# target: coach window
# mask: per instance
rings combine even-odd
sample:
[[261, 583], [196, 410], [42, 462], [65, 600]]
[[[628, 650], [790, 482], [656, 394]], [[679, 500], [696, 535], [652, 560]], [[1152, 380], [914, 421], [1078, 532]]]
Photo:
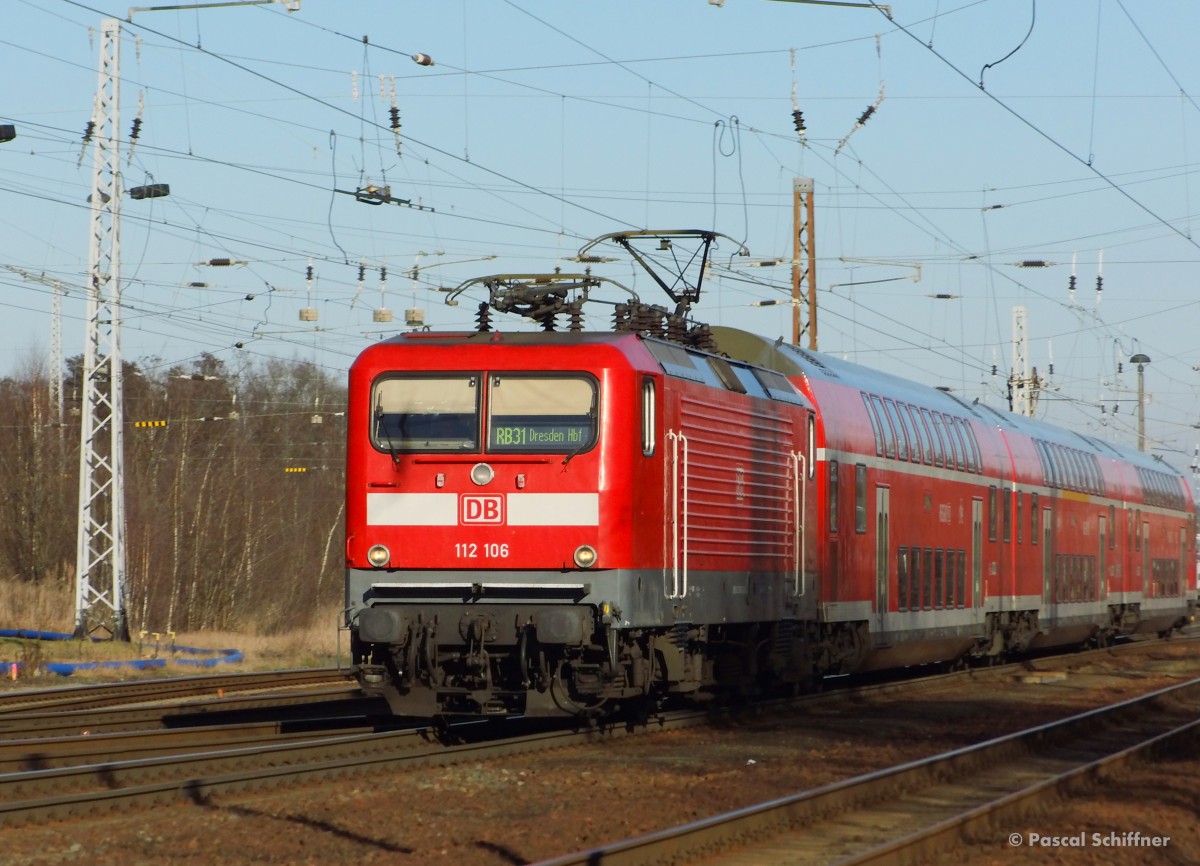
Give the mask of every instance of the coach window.
[[877, 456], [883, 456], [884, 452], [884, 435], [881, 421], [877, 416], [870, 396], [865, 393], [861, 394], [869, 418], [874, 436]]
[[1039, 500], [1039, 494], [1035, 492], [1031, 493], [1030, 518], [1030, 528], [1031, 544], [1036, 545], [1039, 543], [1039, 512], [1038, 508]]
[[479, 375], [471, 374], [448, 376], [409, 376], [384, 378], [374, 384], [371, 401], [373, 418], [371, 428], [372, 441], [377, 448], [391, 453], [421, 451], [461, 452], [478, 450], [479, 437], [478, 411], [479, 403]]
[[943, 549], [939, 548], [934, 550], [934, 574], [933, 597], [933, 607], [936, 609], [942, 609], [944, 605], [944, 553]]
[[1057, 488], [1060, 486], [1057, 474], [1057, 467], [1049, 443], [1039, 442], [1039, 449], [1044, 459], [1044, 474], [1047, 486], [1051, 488]]
[[900, 545], [897, 549], [897, 610], [906, 611], [908, 607], [909, 577], [908, 564], [908, 548]]
[[925, 455], [928, 451], [928, 444], [926, 440], [926, 434], [922, 426], [917, 408], [907, 404], [902, 404], [902, 410], [905, 414], [905, 420], [912, 432], [912, 444], [913, 452], [910, 456], [913, 462], [922, 463], [925, 459]]
[[903, 403], [897, 403], [897, 409], [906, 432], [909, 445], [909, 459], [913, 462], [920, 463], [922, 459], [922, 446], [918, 435], [918, 431], [911, 414], [911, 407]]
[[922, 577], [922, 607], [928, 610], [933, 608], [933, 602], [932, 589], [933, 581], [932, 576], [933, 570], [934, 550], [928, 547], [924, 549], [924, 555]]
[[641, 430], [642, 450], [643, 456], [650, 457], [655, 453], [656, 435], [656, 412], [655, 383], [653, 378], [647, 376], [642, 379], [641, 400]]
[[1052, 486], [1048, 462], [1045, 454], [1043, 441], [1036, 439], [1033, 440], [1035, 448], [1037, 452], [1042, 472], [1042, 481], [1045, 486]]
[[961, 467], [962, 461], [958, 443], [951, 429], [952, 425], [950, 419], [946, 416], [936, 413], [935, 418], [946, 442], [946, 468], [952, 469]]
[[964, 429], [974, 460], [974, 464], [973, 471], [982, 474], [983, 469], [982, 460], [982, 455], [975, 432], [970, 423], [964, 421]]
[[1115, 536], [1116, 532], [1115, 513], [1115, 506], [1110, 503], [1108, 510], [1108, 525], [1107, 529], [1108, 541], [1108, 546], [1110, 550], [1115, 549]]
[[1052, 463], [1047, 448], [1046, 443], [1040, 440], [1034, 440], [1042, 466], [1043, 482], [1045, 486], [1052, 488], [1056, 486]]
[[1023, 540], [1023, 494], [1017, 489], [1015, 502], [1016, 508], [1015, 520], [1016, 524], [1016, 543], [1021, 544]]
[[922, 408], [921, 413], [931, 438], [931, 444], [934, 450], [933, 459], [933, 465], [941, 467], [944, 462], [942, 441], [937, 426], [930, 410]]
[[917, 431], [918, 439], [922, 449], [922, 458], [924, 463], [932, 466], [933, 460], [933, 448], [930, 431], [926, 428], [925, 419], [922, 417], [920, 408], [913, 406], [907, 407], [911, 414], [913, 424]]
[[838, 460], [831, 460], [827, 462], [828, 482], [828, 496], [829, 510], [828, 517], [830, 533], [838, 533], [839, 495], [840, 485]]
[[945, 592], [944, 608], [949, 609], [954, 607], [955, 597], [956, 569], [956, 563], [955, 552], [951, 549], [946, 549], [946, 563], [945, 572], [946, 576], [944, 586]]
[[1069, 481], [1066, 474], [1065, 464], [1062, 458], [1061, 448], [1058, 445], [1047, 443], [1047, 451], [1051, 458], [1055, 481], [1055, 487], [1058, 489], [1069, 489]]
[[980, 457], [977, 443], [974, 436], [974, 432], [969, 422], [964, 419], [958, 419], [959, 424], [967, 456], [968, 471], [975, 473], [981, 470]]
[[910, 610], [919, 610], [921, 606], [921, 588], [922, 560], [920, 547], [912, 547], [910, 553], [911, 562], [909, 572], [910, 578], [908, 606]]
[[996, 542], [997, 534], [997, 488], [990, 485], [988, 493], [988, 525], [989, 541]]
[[1011, 541], [1012, 508], [1012, 490], [1006, 487], [1003, 492], [1003, 514], [1002, 518], [1003, 536], [1003, 542], [1007, 543]]
[[897, 446], [897, 459], [907, 461], [909, 452], [907, 435], [900, 418], [896, 404], [892, 400], [885, 398], [884, 402], [891, 422], [896, 434]]
[[509, 453], [568, 453], [573, 455], [588, 450], [596, 443], [597, 386], [589, 376], [537, 376], [514, 374], [494, 374], [489, 377], [487, 449], [492, 452]]
[[885, 409], [884, 404], [881, 398], [871, 394], [871, 401], [881, 422], [884, 437], [885, 455], [890, 458], [895, 457], [896, 451], [896, 440], [897, 436]]
[[957, 452], [957, 466], [961, 471], [969, 468], [969, 462], [967, 449], [961, 426], [961, 419], [954, 416], [947, 416], [948, 425], [951, 431], [952, 437], [955, 441]]
[[1056, 462], [1060, 489], [1069, 490], [1072, 485], [1069, 463], [1067, 459], [1066, 449], [1054, 443], [1051, 447], [1051, 452]]
[[1079, 462], [1077, 453], [1074, 449], [1068, 448], [1066, 450], [1070, 466], [1071, 482], [1071, 489], [1077, 492], [1085, 492], [1081, 466]]
[[1077, 492], [1086, 492], [1086, 486], [1085, 475], [1079, 453], [1074, 449], [1067, 449], [1070, 462], [1072, 478], [1072, 489]]
[[1067, 489], [1074, 491], [1079, 492], [1079, 488], [1078, 469], [1075, 462], [1073, 449], [1062, 447], [1059, 454], [1064, 458], [1067, 478]]
[[955, 598], [955, 606], [959, 608], [964, 608], [966, 604], [966, 552], [962, 548], [956, 551], [957, 569], [957, 592]]
[[865, 534], [867, 526], [866, 495], [867, 491], [867, 467], [863, 464], [855, 464], [855, 530], [857, 534]]

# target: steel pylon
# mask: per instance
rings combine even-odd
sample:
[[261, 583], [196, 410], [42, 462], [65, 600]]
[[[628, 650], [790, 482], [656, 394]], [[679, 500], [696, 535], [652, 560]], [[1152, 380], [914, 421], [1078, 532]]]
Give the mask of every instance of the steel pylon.
[[121, 197], [119, 125], [121, 23], [116, 19], [104, 19], [101, 24], [99, 76], [91, 134], [94, 151], [94, 176], [90, 201], [91, 223], [84, 364], [82, 371], [82, 390], [76, 585], [76, 635], [80, 637], [104, 630], [118, 640], [129, 640], [124, 588], [125, 558], [122, 362], [120, 352], [121, 291], [119, 230]]

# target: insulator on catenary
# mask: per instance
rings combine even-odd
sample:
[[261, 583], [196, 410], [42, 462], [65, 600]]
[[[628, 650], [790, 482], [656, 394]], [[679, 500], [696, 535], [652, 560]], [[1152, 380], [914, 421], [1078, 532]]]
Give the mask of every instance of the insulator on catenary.
[[131, 133], [130, 136], [131, 141], [139, 138], [140, 134], [140, 130], [143, 122], [141, 117], [138, 117], [133, 120]]
[[433, 58], [426, 54], [422, 53], [410, 55], [412, 60], [419, 65], [426, 66], [426, 67], [434, 65], [434, 61]]
[[89, 120], [86, 125], [82, 140], [85, 144], [91, 141], [96, 125], [95, 120]]
[[806, 126], [804, 121], [802, 112], [799, 110], [793, 110], [792, 116], [795, 129], [798, 134], [804, 133], [806, 130]]
[[876, 105], [872, 105], [867, 107], [867, 108], [857, 120], [857, 124], [860, 126], [864, 125], [871, 116], [872, 116], [876, 109]]
[[399, 130], [401, 126], [399, 115], [399, 108], [396, 106], [391, 106], [389, 109], [391, 124], [391, 129], [394, 131]]

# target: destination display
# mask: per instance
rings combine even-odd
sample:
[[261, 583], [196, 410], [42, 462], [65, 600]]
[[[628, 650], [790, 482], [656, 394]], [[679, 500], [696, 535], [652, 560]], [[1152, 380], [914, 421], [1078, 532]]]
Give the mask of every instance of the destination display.
[[545, 419], [493, 420], [490, 431], [489, 448], [495, 450], [572, 451], [591, 445], [592, 425], [590, 419], [579, 419], [568, 417], [555, 417]]

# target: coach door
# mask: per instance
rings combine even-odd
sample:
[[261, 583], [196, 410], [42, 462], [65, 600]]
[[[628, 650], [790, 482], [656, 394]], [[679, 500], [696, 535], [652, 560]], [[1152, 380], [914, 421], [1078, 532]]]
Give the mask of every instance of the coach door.
[[877, 486], [876, 492], [876, 630], [881, 635], [885, 632], [889, 595], [890, 559], [890, 489], [885, 486]]
[[1108, 529], [1106, 516], [1101, 515], [1098, 519], [1098, 555], [1097, 560], [1098, 570], [1095, 599], [1099, 601], [1107, 602], [1109, 591], [1109, 582], [1107, 576], [1107, 535]]
[[1141, 538], [1141, 572], [1141, 590], [1143, 598], [1147, 598], [1152, 588], [1152, 577], [1150, 547], [1150, 527], [1149, 522], [1143, 521], [1140, 526]]
[[983, 543], [983, 500], [979, 498], [972, 498], [972, 593], [972, 605], [977, 608], [983, 607], [982, 577]]
[[1057, 606], [1053, 591], [1054, 581], [1053, 565], [1054, 561], [1052, 514], [1051, 509], [1047, 508], [1042, 511], [1041, 529], [1042, 539], [1043, 608], [1051, 618], [1057, 614]]

